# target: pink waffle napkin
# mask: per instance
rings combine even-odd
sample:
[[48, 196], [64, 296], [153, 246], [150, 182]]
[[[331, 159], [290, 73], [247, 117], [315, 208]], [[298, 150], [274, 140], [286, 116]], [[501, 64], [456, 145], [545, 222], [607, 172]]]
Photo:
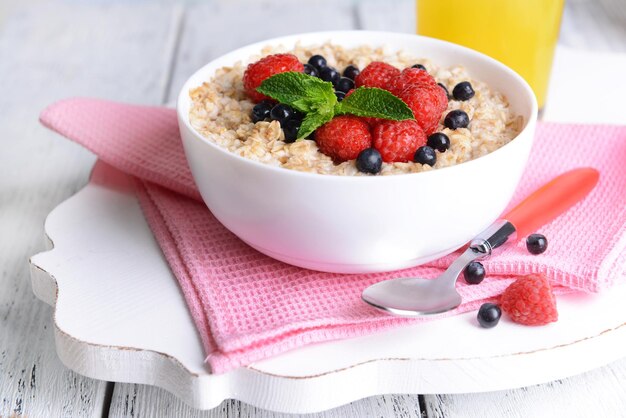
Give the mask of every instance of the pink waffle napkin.
[[[90, 149], [107, 163], [137, 178], [137, 193], [146, 217], [181, 287], [204, 344], [212, 373], [222, 373], [306, 344], [362, 335], [412, 321], [384, 315], [361, 302], [360, 293], [366, 286], [385, 279], [400, 276], [433, 277], [449, 264], [451, 255], [433, 263], [399, 272], [355, 275], [329, 274], [297, 268], [272, 259], [250, 248], [222, 226], [212, 215], [200, 199], [183, 153], [175, 111], [167, 108], [138, 106], [88, 99], [72, 99], [56, 103], [42, 112], [41, 120], [44, 125]], [[602, 172], [598, 186], [584, 201], [541, 230], [550, 240], [549, 251], [539, 256], [528, 255], [523, 241], [508, 246], [485, 263], [489, 275], [480, 286], [466, 286], [461, 279], [458, 286], [465, 302], [450, 315], [476, 308], [482, 302], [499, 295], [517, 275], [541, 272], [551, 279], [557, 291], [578, 290], [596, 292], [626, 280], [626, 127], [612, 126], [542, 124], [538, 126], [535, 144], [526, 170], [512, 203], [516, 203], [556, 175], [575, 167], [593, 166]]]

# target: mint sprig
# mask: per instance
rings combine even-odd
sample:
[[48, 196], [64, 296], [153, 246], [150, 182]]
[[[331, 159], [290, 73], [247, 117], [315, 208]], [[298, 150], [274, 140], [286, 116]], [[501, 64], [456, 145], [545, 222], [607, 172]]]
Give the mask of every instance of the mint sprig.
[[297, 138], [305, 138], [315, 131], [319, 127], [324, 124], [330, 121], [334, 116], [332, 110], [331, 112], [319, 113], [308, 113], [303, 120], [299, 130]]
[[335, 106], [335, 113], [340, 115], [343, 114], [351, 114], [362, 117], [371, 117], [388, 119], [397, 121], [411, 119], [415, 119], [412, 110], [400, 99], [388, 91], [379, 88], [361, 87], [356, 89], [353, 93]]
[[271, 76], [262, 82], [257, 91], [306, 114], [298, 133], [298, 139], [305, 138], [320, 126], [328, 122], [336, 115], [350, 114], [362, 117], [371, 117], [394, 120], [401, 120], [414, 119], [411, 109], [401, 100], [386, 90], [375, 88], [360, 87], [341, 102], [337, 101], [332, 83], [323, 81], [316, 77], [297, 72], [285, 72]]
[[325, 113], [333, 110], [334, 106], [337, 102], [332, 83], [323, 81], [319, 78], [313, 77], [303, 73], [293, 72], [286, 72], [277, 74], [266, 79], [262, 83], [257, 89], [257, 91], [270, 97], [295, 109], [305, 113]]

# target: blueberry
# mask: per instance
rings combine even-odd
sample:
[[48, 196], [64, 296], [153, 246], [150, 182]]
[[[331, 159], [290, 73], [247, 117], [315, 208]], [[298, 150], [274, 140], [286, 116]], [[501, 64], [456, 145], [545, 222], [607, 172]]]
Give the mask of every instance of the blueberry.
[[444, 152], [450, 148], [450, 141], [447, 135], [441, 132], [437, 132], [428, 136], [427, 143], [428, 146], [439, 151], [440, 152]]
[[340, 74], [339, 73], [335, 68], [331, 67], [325, 67], [320, 70], [320, 78], [325, 81], [330, 82], [334, 85], [338, 82], [340, 78]]
[[534, 255], [540, 254], [546, 251], [548, 244], [547, 238], [541, 234], [532, 234], [527, 237], [526, 241], [526, 245], [528, 250], [531, 254], [536, 254]]
[[318, 71], [327, 66], [327, 62], [325, 58], [323, 56], [319, 55], [314, 55], [308, 60], [308, 64], [309, 64], [316, 68]]
[[271, 120], [275, 120], [282, 124], [289, 119], [293, 117], [294, 113], [293, 109], [287, 105], [279, 103], [272, 108], [270, 112], [270, 116]]
[[470, 99], [474, 97], [475, 93], [470, 83], [466, 81], [457, 84], [453, 89], [453, 96], [455, 100], [461, 101], [465, 101]]
[[356, 159], [356, 166], [359, 171], [364, 173], [375, 174], [381, 171], [382, 163], [382, 157], [379, 151], [374, 148], [367, 148], [359, 153]]
[[295, 141], [297, 137], [301, 125], [301, 121], [296, 119], [290, 119], [281, 124], [284, 134], [284, 142], [291, 143]]
[[495, 304], [491, 303], [483, 303], [480, 308], [477, 315], [477, 319], [481, 327], [486, 328], [491, 328], [495, 327], [498, 323], [501, 317], [502, 312], [499, 306]]
[[436, 157], [435, 150], [431, 147], [426, 145], [418, 148], [414, 155], [414, 162], [423, 164], [427, 164], [433, 166], [436, 162]]
[[355, 84], [353, 80], [349, 78], [345, 77], [342, 77], [337, 81], [335, 86], [336, 90], [346, 93], [355, 87]]
[[355, 80], [356, 76], [360, 75], [360, 71], [356, 66], [352, 65], [350, 65], [345, 68], [343, 72], [343, 76], [348, 78], [352, 80]]
[[478, 284], [482, 282], [485, 276], [485, 269], [483, 265], [479, 262], [473, 261], [468, 264], [465, 269], [463, 273], [465, 281], [469, 284]]
[[454, 130], [460, 128], [466, 128], [469, 124], [469, 118], [466, 112], [459, 110], [453, 110], [447, 114], [444, 120], [444, 125], [449, 128]]
[[412, 68], [417, 68], [422, 70], [427, 71], [426, 67], [424, 65], [420, 64], [416, 64], [411, 67]]
[[259, 122], [269, 118], [270, 116], [270, 112], [274, 104], [267, 100], [263, 100], [255, 105], [252, 110], [251, 118], [253, 123]]
[[306, 114], [297, 110], [293, 109], [293, 113], [291, 117], [288, 119], [292, 119], [297, 120], [300, 122], [305, 118]]
[[319, 75], [318, 71], [315, 67], [310, 64], [304, 64], [304, 73], [314, 77], [318, 77]]
[[442, 88], [443, 88], [444, 92], [445, 92], [447, 97], [450, 98], [450, 95], [448, 90], [444, 84], [440, 83], [437, 84]]
[[335, 91], [335, 94], [337, 98], [337, 101], [340, 102], [344, 99], [346, 94], [342, 91]]

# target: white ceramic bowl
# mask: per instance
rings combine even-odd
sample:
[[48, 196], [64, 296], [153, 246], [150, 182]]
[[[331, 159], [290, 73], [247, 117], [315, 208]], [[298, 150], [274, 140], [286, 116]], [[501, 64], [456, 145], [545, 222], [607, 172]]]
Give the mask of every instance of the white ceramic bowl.
[[[207, 206], [223, 225], [257, 250], [274, 258], [297, 266], [324, 271], [353, 273], [392, 270], [421, 264], [449, 253], [463, 245], [498, 217], [511, 198], [522, 173], [532, 144], [536, 121], [537, 105], [531, 89], [519, 75], [504, 65], [478, 52], [447, 42], [408, 34], [362, 31], [339, 31], [302, 34], [268, 40], [238, 49], [211, 62], [193, 74], [183, 87], [178, 99], [177, 110], [185, 152], [196, 183]], [[524, 117], [524, 129], [513, 141], [490, 154], [456, 166], [420, 173], [384, 176], [351, 177], [305, 173], [266, 165], [236, 155], [208, 141], [192, 128], [189, 121], [190, 89], [211, 78], [216, 70], [240, 60], [245, 61], [269, 44], [291, 47], [299, 40], [305, 45], [320, 44], [329, 40], [346, 48], [366, 44], [404, 50], [417, 57], [428, 57], [441, 66], [463, 65], [474, 78], [487, 82], [491, 87], [505, 94], [514, 112]]]

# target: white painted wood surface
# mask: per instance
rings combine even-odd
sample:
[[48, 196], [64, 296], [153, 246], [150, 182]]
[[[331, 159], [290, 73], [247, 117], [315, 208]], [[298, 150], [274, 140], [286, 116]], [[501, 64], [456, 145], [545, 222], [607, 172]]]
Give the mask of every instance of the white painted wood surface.
[[118, 384], [110, 411], [110, 417], [167, 417], [194, 418], [198, 417], [211, 418], [239, 417], [290, 418], [301, 416], [312, 418], [384, 418], [388, 417], [419, 418], [424, 417], [420, 409], [420, 399], [415, 395], [386, 395], [367, 398], [344, 406], [320, 413], [302, 415], [271, 412], [257, 408], [241, 402], [232, 400], [223, 402], [219, 407], [209, 411], [198, 411], [184, 404], [173, 395], [165, 391], [142, 385], [128, 384], [117, 390]]
[[[91, 95], [136, 102], [156, 103], [160, 100], [169, 57], [164, 55], [162, 46], [168, 40], [172, 13], [170, 6], [146, 5], [141, 8], [121, 4], [97, 7], [76, 3], [13, 5], [2, 2], [10, 16], [3, 17], [0, 32], [0, 231], [0, 416], [58, 417], [65, 416], [77, 417], [100, 416], [105, 405], [106, 383], [83, 377], [65, 368], [58, 359], [52, 343], [52, 309], [33, 298], [28, 272], [27, 262], [29, 255], [43, 249], [41, 230], [44, 218], [51, 209], [74, 193], [86, 182], [94, 157], [79, 147], [61, 140], [37, 124], [39, 110], [56, 99], [70, 95]], [[136, 24], [145, 20], [151, 24]]]
[[[0, 378], [0, 416], [23, 413], [29, 416], [100, 416], [106, 406], [104, 384], [75, 375], [61, 366], [53, 351], [50, 309], [32, 296], [27, 275], [27, 257], [43, 248], [40, 236], [44, 217], [52, 208], [79, 189], [86, 181], [94, 157], [78, 147], [60, 140], [36, 125], [37, 112], [46, 104], [55, 99], [72, 95], [88, 95], [141, 103], [158, 103], [169, 97], [197, 62], [206, 62], [213, 56], [212, 49], [224, 43], [242, 44], [252, 39], [258, 29], [240, 28], [236, 9], [227, 18], [220, 9], [204, 18], [191, 12], [196, 6], [179, 6], [166, 2], [155, 5], [144, 2], [82, 2], [57, 0], [41, 9], [41, 1], [21, 2], [3, 0], [0, 5], [0, 140], [3, 146], [0, 152]], [[428, 416], [458, 417], [484, 410], [474, 416], [544, 416], [541, 411], [557, 411], [562, 416], [622, 416], [626, 406], [624, 371], [626, 360], [556, 384], [492, 394], [442, 397], [426, 396]], [[563, 20], [562, 43], [569, 46], [606, 51], [625, 51], [626, 45], [623, 0], [568, 0]], [[111, 416], [278, 416], [232, 401], [209, 413], [196, 413], [162, 390], [142, 385], [116, 384], [111, 407]], [[324, 28], [340, 29], [355, 27], [403, 31], [411, 30], [413, 17], [411, 0], [384, 1], [393, 4], [376, 15], [356, 12], [376, 5], [376, 1], [367, 0], [355, 8], [337, 5], [337, 1], [297, 3], [301, 18], [321, 13], [329, 19], [345, 19], [344, 23], [304, 19], [302, 30]], [[343, 409], [318, 416], [418, 416], [417, 396], [391, 396], [363, 400]], [[294, 30], [298, 23], [284, 22], [276, 13], [272, 24], [263, 23], [265, 31], [257, 39]], [[242, 36], [252, 36], [240, 42], [228, 37], [202, 37], [203, 29], [215, 25], [232, 29]], [[282, 9], [268, 1], [253, 1], [241, 8], [241, 17], [251, 16], [269, 8], [279, 14]], [[183, 40], [185, 31], [195, 31], [199, 36]], [[176, 66], [168, 54], [178, 51]], [[283, 32], [277, 31], [286, 24], [293, 25]], [[224, 0], [218, 3], [235, 8]]]
[[594, 370], [573, 378], [554, 381], [550, 383], [515, 390], [476, 394], [426, 396], [425, 410], [429, 418], [459, 417], [468, 418], [503, 417], [527, 418], [584, 417], [599, 417], [616, 418], [626, 416], [626, 361], [622, 360], [600, 369]]

